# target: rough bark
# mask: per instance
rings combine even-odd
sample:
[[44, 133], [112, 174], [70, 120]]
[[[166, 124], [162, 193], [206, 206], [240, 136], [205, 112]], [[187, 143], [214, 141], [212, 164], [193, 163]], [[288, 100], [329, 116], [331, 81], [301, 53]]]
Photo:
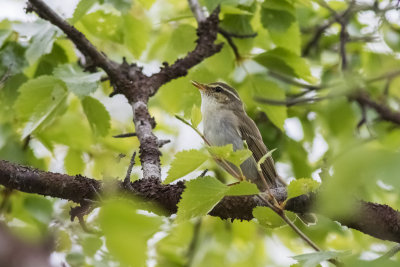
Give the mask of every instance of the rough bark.
[[[87, 199], [96, 200], [97, 195], [102, 189], [105, 184], [100, 181], [78, 175], [74, 176], [43, 171], [0, 160], [0, 184], [9, 188], [29, 193], [33, 193], [65, 199], [80, 203], [84, 203]], [[336, 217], [323, 210], [314, 208], [318, 196], [313, 194], [299, 196], [288, 200], [285, 207], [286, 210], [298, 213], [314, 212], [325, 216], [337, 221], [343, 225], [357, 230], [380, 239], [400, 242], [400, 213], [389, 206], [361, 201], [354, 203], [354, 212], [346, 217]], [[132, 185], [132, 190], [124, 187], [122, 181], [115, 183], [121, 194], [139, 197], [145, 201], [151, 201], [158, 204], [169, 215], [176, 213], [179, 200], [186, 185], [182, 182], [170, 185], [164, 185], [156, 178], [136, 180]], [[255, 196], [227, 196], [222, 199], [208, 214], [224, 219], [253, 220], [252, 211], [254, 207], [264, 205]], [[277, 199], [283, 200], [281, 192], [276, 192]]]

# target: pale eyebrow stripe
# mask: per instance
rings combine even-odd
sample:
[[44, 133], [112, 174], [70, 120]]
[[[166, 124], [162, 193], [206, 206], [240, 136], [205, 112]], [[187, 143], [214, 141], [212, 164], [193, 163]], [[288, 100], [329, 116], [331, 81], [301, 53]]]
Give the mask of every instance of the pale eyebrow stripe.
[[220, 87], [226, 92], [227, 92], [233, 96], [238, 100], [241, 101], [239, 97], [229, 90], [220, 85], [213, 85], [210, 87], [214, 88], [219, 86]]

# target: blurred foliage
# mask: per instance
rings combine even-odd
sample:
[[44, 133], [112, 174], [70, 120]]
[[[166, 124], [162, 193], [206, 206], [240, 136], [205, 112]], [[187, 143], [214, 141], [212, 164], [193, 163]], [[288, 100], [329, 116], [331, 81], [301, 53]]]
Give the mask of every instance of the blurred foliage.
[[[201, 130], [200, 97], [189, 80], [204, 82], [224, 81], [235, 87], [243, 100], [248, 113], [256, 122], [268, 148], [277, 148], [273, 155], [283, 179], [290, 181], [289, 195], [294, 196], [320, 188], [324, 192], [320, 205], [336, 215], [351, 212], [353, 197], [399, 207], [400, 139], [399, 125], [382, 120], [376, 112], [367, 108], [365, 112], [366, 122], [357, 127], [363, 116], [362, 108], [346, 96], [360, 90], [367, 91], [373, 100], [396, 111], [400, 110], [400, 78], [389, 73], [400, 73], [400, 22], [395, 0], [357, 1], [350, 14], [346, 29], [349, 35], [346, 47], [348, 66], [344, 72], [341, 68], [340, 41], [340, 24], [334, 21], [331, 12], [312, 0], [203, 0], [199, 2], [209, 12], [221, 4], [221, 28], [235, 34], [258, 34], [253, 38], [233, 38], [240, 54], [239, 59], [221, 35], [217, 41], [226, 43], [221, 51], [190, 70], [188, 75], [163, 85], [149, 103], [157, 122], [155, 135], [166, 136], [174, 141], [162, 148], [163, 179], [166, 184], [181, 178], [189, 179], [176, 216], [167, 219], [138, 200], [107, 199], [102, 206], [85, 217], [90, 233], [84, 232], [77, 222], [70, 222], [68, 213], [71, 203], [46, 197], [2, 190], [0, 207], [2, 219], [14, 233], [32, 242], [38, 242], [50, 236], [54, 237], [56, 257], [70, 266], [287, 266], [316, 266], [330, 257], [340, 258], [349, 266], [398, 266], [399, 254], [388, 260], [373, 261], [390, 249], [391, 244], [344, 227], [320, 216], [316, 225], [307, 227], [296, 219], [295, 224], [325, 251], [313, 254], [304, 242], [268, 208], [255, 208], [253, 221], [226, 221], [205, 215], [223, 196], [253, 194], [256, 186], [245, 182], [228, 187], [220, 181], [235, 181], [214, 163], [205, 149], [182, 149], [181, 143], [190, 143], [195, 131], [183, 138], [178, 134], [186, 126], [174, 118], [174, 114], [182, 114]], [[84, 175], [104, 180], [124, 177], [131, 153], [138, 150], [137, 138], [116, 139], [111, 136], [133, 131], [131, 110], [126, 100], [119, 95], [108, 97], [112, 90], [102, 71], [89, 73], [80, 67], [81, 54], [59, 29], [40, 19], [5, 20], [0, 21], [0, 158], [46, 170]], [[195, 47], [197, 24], [185, 0], [81, 0], [68, 20], [102, 51], [119, 63], [123, 58], [143, 66], [146, 73], [156, 72], [163, 61], [172, 63]], [[283, 102], [296, 94], [324, 99], [290, 106], [254, 102], [255, 96]], [[247, 150], [237, 155], [227, 148], [211, 148], [212, 154], [238, 164], [249, 155]], [[326, 1], [339, 16], [349, 7], [349, 1]], [[140, 163], [137, 159], [132, 175], [135, 180], [141, 176]], [[210, 176], [198, 177], [194, 170], [208, 168]], [[313, 41], [318, 31], [328, 25], [317, 41]], [[315, 85], [322, 85], [322, 89], [305, 91]], [[295, 215], [287, 213], [294, 221]]]

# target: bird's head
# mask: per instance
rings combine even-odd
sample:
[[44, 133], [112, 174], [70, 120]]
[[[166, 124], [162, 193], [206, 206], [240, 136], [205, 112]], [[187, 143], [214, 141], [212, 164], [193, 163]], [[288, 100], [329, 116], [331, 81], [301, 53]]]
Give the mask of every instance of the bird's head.
[[231, 106], [235, 106], [242, 105], [242, 102], [238, 94], [235, 89], [226, 84], [221, 82], [217, 82], [206, 84], [200, 83], [192, 80], [192, 84], [199, 89], [202, 98], [202, 102], [212, 102], [216, 104], [220, 104], [226, 106], [226, 107]]

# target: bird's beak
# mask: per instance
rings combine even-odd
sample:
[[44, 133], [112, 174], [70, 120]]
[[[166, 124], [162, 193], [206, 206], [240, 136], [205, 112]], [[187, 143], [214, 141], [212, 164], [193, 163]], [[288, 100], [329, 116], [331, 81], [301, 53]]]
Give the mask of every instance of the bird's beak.
[[199, 90], [206, 91], [207, 89], [206, 85], [193, 80], [191, 81], [193, 85], [199, 89]]

